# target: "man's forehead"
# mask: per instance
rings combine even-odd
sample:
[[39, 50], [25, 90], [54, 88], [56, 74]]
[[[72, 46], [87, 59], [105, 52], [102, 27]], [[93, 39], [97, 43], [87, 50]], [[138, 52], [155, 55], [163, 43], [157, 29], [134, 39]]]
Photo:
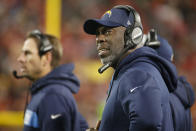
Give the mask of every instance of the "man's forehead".
[[37, 46], [35, 40], [33, 38], [29, 38], [25, 40], [24, 43], [22, 50], [24, 51], [28, 50], [29, 51], [33, 51], [37, 50]]
[[105, 31], [108, 30], [115, 28], [113, 27], [101, 26], [99, 27], [98, 27], [96, 31], [99, 32]]

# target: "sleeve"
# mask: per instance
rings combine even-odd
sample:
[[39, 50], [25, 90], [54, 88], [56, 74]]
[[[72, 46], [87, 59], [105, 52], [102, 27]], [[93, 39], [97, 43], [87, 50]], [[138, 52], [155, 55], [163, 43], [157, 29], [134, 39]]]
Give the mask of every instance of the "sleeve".
[[130, 121], [129, 130], [132, 131], [139, 131], [150, 130], [157, 131], [161, 130], [162, 113], [161, 102], [161, 92], [159, 88], [158, 89], [158, 85], [150, 74], [140, 71], [133, 71], [124, 76], [121, 80], [119, 84], [119, 89], [118, 87], [119, 92], [118, 96], [124, 111], [128, 116]]
[[69, 102], [65, 100], [65, 99], [63, 96], [52, 93], [48, 94], [47, 94], [42, 100], [40, 104], [38, 114], [40, 123], [40, 127], [41, 127], [43, 131], [63, 131], [68, 130], [66, 131], [72, 130], [71, 127], [71, 107]]

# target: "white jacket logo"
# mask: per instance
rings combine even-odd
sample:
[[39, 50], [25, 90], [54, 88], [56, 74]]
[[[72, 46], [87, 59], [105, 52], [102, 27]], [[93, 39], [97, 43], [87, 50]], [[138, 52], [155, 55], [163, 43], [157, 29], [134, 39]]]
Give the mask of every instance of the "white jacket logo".
[[61, 114], [57, 114], [53, 115], [52, 113], [51, 118], [51, 119], [55, 119], [61, 116]]
[[135, 92], [133, 91], [140, 87], [142, 86], [137, 86], [132, 89], [130, 89], [130, 93], [131, 93]]

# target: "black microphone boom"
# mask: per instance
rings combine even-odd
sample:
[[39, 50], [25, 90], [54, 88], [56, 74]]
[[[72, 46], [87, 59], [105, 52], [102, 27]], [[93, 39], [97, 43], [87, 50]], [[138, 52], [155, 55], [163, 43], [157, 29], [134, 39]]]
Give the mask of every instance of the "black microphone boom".
[[15, 78], [17, 79], [21, 79], [25, 77], [26, 76], [21, 76], [17, 75], [17, 71], [15, 69], [12, 73]]
[[110, 63], [105, 64], [101, 67], [98, 69], [98, 72], [101, 74], [102, 73], [107, 69], [112, 66], [112, 62], [108, 62]]

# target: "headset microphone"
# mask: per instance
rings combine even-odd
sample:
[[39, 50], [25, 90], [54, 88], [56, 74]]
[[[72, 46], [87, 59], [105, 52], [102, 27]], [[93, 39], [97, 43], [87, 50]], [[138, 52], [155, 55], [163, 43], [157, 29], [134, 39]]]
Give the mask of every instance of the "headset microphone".
[[102, 73], [107, 69], [112, 66], [112, 62], [110, 62], [106, 64], [99, 68], [98, 71], [100, 74]]
[[25, 77], [24, 75], [18, 75], [16, 70], [15, 69], [12, 73], [15, 78], [17, 79], [21, 79]]

